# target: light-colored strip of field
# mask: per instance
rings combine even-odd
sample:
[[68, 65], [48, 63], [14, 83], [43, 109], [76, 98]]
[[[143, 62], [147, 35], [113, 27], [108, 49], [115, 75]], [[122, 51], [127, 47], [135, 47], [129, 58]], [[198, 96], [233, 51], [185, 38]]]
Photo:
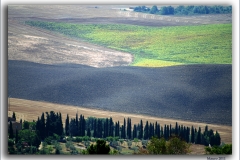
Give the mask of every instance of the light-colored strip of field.
[[202, 123], [194, 122], [163, 118], [132, 114], [128, 113], [124, 113], [116, 112], [106, 111], [95, 109], [91, 109], [82, 107], [66, 105], [52, 103], [46, 102], [34, 101], [22, 99], [13, 98], [9, 98], [10, 105], [8, 107], [8, 116], [11, 116], [14, 111], [16, 114], [17, 121], [23, 120], [30, 121], [37, 120], [38, 116], [40, 118], [43, 112], [48, 112], [52, 111], [57, 112], [61, 112], [63, 124], [65, 122], [67, 114], [68, 114], [70, 118], [75, 118], [77, 112], [79, 117], [81, 113], [86, 118], [92, 116], [92, 117], [103, 118], [112, 117], [114, 122], [119, 121], [122, 125], [124, 118], [131, 118], [132, 124], [138, 124], [142, 118], [144, 125], [147, 119], [149, 122], [154, 123], [157, 121], [161, 126], [168, 125], [172, 125], [174, 128], [177, 121], [179, 125], [183, 125], [187, 127], [191, 127], [192, 126], [196, 128], [201, 127], [202, 133], [204, 130], [206, 125], [208, 125], [208, 128], [214, 130], [215, 133], [216, 129], [219, 133], [223, 142], [226, 143], [232, 143], [232, 126], [219, 125]]

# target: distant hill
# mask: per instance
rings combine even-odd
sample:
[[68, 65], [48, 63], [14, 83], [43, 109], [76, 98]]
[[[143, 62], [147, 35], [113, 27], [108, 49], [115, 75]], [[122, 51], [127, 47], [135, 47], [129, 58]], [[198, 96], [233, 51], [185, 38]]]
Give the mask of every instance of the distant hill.
[[8, 97], [18, 98], [41, 101], [45, 101], [63, 104], [82, 106], [89, 108], [97, 108], [105, 110], [126, 112], [139, 114], [143, 114], [161, 117], [187, 120], [229, 125], [232, 125], [232, 65], [188, 65], [159, 68], [124, 67], [94, 68], [86, 66], [66, 64], [62, 65], [46, 65], [23, 61], [18, 61], [8, 60]]

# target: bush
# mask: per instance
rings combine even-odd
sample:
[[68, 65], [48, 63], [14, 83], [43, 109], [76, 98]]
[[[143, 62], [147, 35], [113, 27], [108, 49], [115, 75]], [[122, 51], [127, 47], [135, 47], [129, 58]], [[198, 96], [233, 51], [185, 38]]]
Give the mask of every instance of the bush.
[[167, 153], [170, 154], [185, 154], [189, 153], [189, 150], [190, 144], [189, 144], [186, 142], [177, 137], [171, 137], [167, 144]]
[[225, 144], [221, 146], [206, 147], [205, 148], [206, 155], [207, 154], [232, 154], [232, 144]]
[[78, 142], [78, 143], [83, 141], [83, 138], [81, 137], [76, 137], [76, 140], [74, 141]]
[[56, 139], [54, 137], [50, 136], [48, 138], [47, 136], [44, 140], [44, 142], [45, 142], [49, 145], [51, 145], [53, 140]]
[[109, 145], [106, 145], [106, 141], [102, 140], [97, 140], [96, 144], [95, 145], [91, 144], [90, 148], [89, 146], [87, 150], [89, 154], [109, 154], [110, 150], [110, 149]]
[[156, 137], [152, 137], [150, 140], [150, 142], [147, 146], [148, 153], [151, 154], [165, 154], [167, 153], [166, 142], [164, 138], [159, 139]]

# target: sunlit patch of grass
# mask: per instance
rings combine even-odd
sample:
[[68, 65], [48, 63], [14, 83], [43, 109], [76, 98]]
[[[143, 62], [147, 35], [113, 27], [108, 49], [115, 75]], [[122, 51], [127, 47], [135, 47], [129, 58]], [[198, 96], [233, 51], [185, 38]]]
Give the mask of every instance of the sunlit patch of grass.
[[133, 63], [132, 66], [136, 66], [147, 67], [164, 67], [178, 65], [182, 65], [182, 63], [175, 62], [169, 61], [160, 60], [152, 59], [151, 59], [142, 58], [138, 60], [138, 62]]

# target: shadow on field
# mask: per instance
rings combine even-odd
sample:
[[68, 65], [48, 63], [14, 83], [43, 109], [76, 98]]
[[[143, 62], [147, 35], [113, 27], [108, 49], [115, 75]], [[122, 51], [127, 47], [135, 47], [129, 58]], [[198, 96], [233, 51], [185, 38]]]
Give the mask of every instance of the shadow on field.
[[18, 98], [41, 101], [46, 101], [56, 103], [80, 106], [91, 108], [96, 108], [106, 110], [148, 115], [166, 118], [170, 118], [219, 124], [232, 125], [232, 65], [196, 65], [176, 66], [160, 68], [124, 67], [94, 68], [88, 66], [67, 64], [55, 65], [46, 65], [23, 61], [8, 60], [8, 96], [14, 98]]

